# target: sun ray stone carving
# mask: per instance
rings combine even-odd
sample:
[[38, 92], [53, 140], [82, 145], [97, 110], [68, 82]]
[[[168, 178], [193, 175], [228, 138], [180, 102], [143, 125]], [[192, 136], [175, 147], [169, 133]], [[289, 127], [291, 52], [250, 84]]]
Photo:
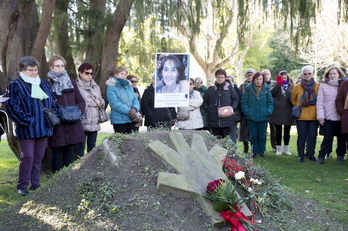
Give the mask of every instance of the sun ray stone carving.
[[[220, 178], [225, 179], [227, 178], [222, 170], [222, 159], [227, 155], [227, 150], [216, 144], [209, 152], [202, 136], [197, 134], [193, 134], [191, 145], [191, 148], [188, 144], [181, 133], [176, 131], [171, 131], [169, 134], [170, 139], [176, 150], [174, 150], [166, 145], [159, 141], [155, 141], [149, 144], [149, 148], [152, 152], [154, 156], [158, 158], [163, 164], [167, 166], [169, 165], [175, 169], [176, 173], [171, 173], [159, 172], [157, 180], [157, 190], [165, 192], [171, 192], [187, 198], [190, 198], [198, 200], [206, 214], [210, 217], [212, 224], [216, 226], [221, 224], [223, 220], [219, 213], [212, 208], [212, 203], [201, 195], [206, 191], [206, 187], [208, 183]], [[251, 213], [247, 207], [243, 205], [242, 212], [247, 216], [251, 216]]]

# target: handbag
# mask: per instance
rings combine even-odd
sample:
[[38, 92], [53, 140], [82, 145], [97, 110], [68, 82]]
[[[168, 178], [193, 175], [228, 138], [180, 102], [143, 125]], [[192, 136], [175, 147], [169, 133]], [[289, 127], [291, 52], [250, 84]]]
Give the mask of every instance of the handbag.
[[190, 117], [190, 111], [184, 110], [183, 110], [179, 108], [177, 114], [176, 118], [177, 118], [178, 121], [185, 121], [189, 119]]
[[300, 117], [302, 105], [299, 105], [295, 106], [292, 108], [291, 115], [290, 114], [291, 118], [292, 118], [296, 119]]
[[43, 110], [45, 116], [46, 124], [48, 127], [52, 127], [61, 124], [59, 117], [56, 114], [52, 108], [49, 109], [45, 108], [41, 101], [39, 99], [39, 102]]
[[231, 106], [225, 106], [218, 108], [218, 114], [219, 118], [224, 118], [232, 116], [234, 112], [233, 109], [233, 107]]
[[91, 96], [91, 97], [95, 102], [99, 110], [98, 111], [98, 123], [101, 123], [105, 122], [109, 120], [109, 118], [105, 110], [105, 109], [100, 106], [99, 105], [94, 97], [94, 96], [91, 91], [87, 91]]
[[98, 111], [98, 123], [102, 123], [108, 121], [109, 119], [109, 118], [105, 110], [102, 108], [98, 106], [99, 110]]
[[74, 124], [79, 122], [82, 118], [82, 114], [78, 106], [76, 105], [72, 106], [68, 106], [67, 103], [66, 94], [64, 94], [66, 103], [66, 106], [65, 106], [58, 104], [57, 103], [60, 116], [60, 120], [62, 124]]

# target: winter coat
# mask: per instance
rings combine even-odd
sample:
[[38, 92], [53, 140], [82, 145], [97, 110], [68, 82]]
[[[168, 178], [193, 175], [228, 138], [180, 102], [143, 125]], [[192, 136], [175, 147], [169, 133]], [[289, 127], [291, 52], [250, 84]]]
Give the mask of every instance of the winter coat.
[[137, 97], [134, 92], [133, 88], [128, 80], [121, 79], [115, 78], [117, 77], [113, 77], [106, 81], [107, 89], [106, 95], [111, 108], [111, 112], [110, 116], [111, 124], [119, 124], [134, 123], [128, 115], [131, 108], [134, 108], [137, 112], [140, 110], [140, 106], [139, 101]]
[[192, 95], [189, 100], [189, 106], [187, 107], [181, 107], [177, 110], [189, 111], [189, 119], [185, 121], [178, 121], [176, 125], [177, 128], [184, 129], [192, 129], [203, 128], [203, 119], [200, 111], [200, 107], [203, 103], [203, 99], [198, 91], [194, 90]]
[[[100, 130], [100, 126], [98, 122], [98, 120], [99, 108], [100, 107], [105, 109], [105, 102], [101, 95], [101, 92], [99, 87], [93, 79], [89, 82], [86, 82], [79, 77], [76, 81], [77, 84], [80, 92], [85, 101], [86, 107], [85, 113], [84, 113], [83, 117], [84, 117], [82, 121], [83, 129], [86, 132], [91, 132], [98, 131]], [[99, 107], [98, 106], [95, 100], [99, 100], [101, 102], [100, 103]]]
[[[141, 96], [139, 91], [138, 88], [133, 88], [135, 94], [139, 101], [140, 106], [141, 104]], [[137, 123], [136, 122], [135, 127], [141, 127], [142, 125], [142, 121], [141, 121]], [[143, 114], [141, 110], [141, 107], [139, 112], [143, 115]]]
[[290, 126], [294, 123], [294, 119], [289, 115], [291, 115], [292, 105], [290, 101], [292, 90], [290, 86], [289, 86], [287, 90], [283, 93], [281, 85], [276, 85], [271, 91], [273, 97], [274, 103], [274, 110], [270, 118], [270, 124], [281, 125], [285, 125]]
[[347, 98], [348, 90], [348, 81], [344, 81], [340, 86], [338, 91], [337, 96], [335, 101], [336, 109], [338, 113], [341, 117], [342, 123], [342, 133], [348, 133], [348, 108], [346, 109], [344, 108], [346, 100], [348, 100]]
[[[310, 105], [307, 107], [302, 107], [300, 117], [296, 120], [317, 120], [316, 113], [316, 105]], [[304, 92], [304, 90], [301, 85], [301, 83], [294, 85], [294, 87], [291, 96], [291, 102], [293, 106], [296, 106], [301, 104], [300, 100]], [[319, 83], [315, 83], [316, 85], [314, 89], [318, 97], [318, 90], [320, 85]]]
[[[53, 134], [53, 128], [47, 127], [44, 113], [41, 105], [38, 99], [31, 98], [31, 84], [23, 81], [21, 77], [17, 77], [19, 78], [9, 84], [7, 88], [7, 96], [11, 98], [6, 102], [7, 112], [10, 118], [14, 122], [15, 138], [20, 140], [40, 138], [50, 136]], [[45, 108], [50, 108], [55, 107], [54, 99], [51, 91], [49, 85], [45, 82], [41, 80], [40, 88], [47, 94], [49, 98], [41, 101]]]
[[[201, 114], [203, 118], [204, 127], [207, 128], [208, 128], [208, 115], [206, 111], [204, 110], [202, 106], [200, 108]], [[208, 88], [204, 85], [201, 86], [203, 87], [198, 88], [194, 87], [194, 90], [197, 90], [200, 94], [203, 99], [203, 97]]]
[[245, 88], [245, 90], [242, 97], [241, 104], [242, 110], [244, 115], [247, 120], [251, 120], [255, 122], [261, 122], [268, 121], [274, 109], [273, 102], [272, 94], [271, 94], [269, 86], [265, 83], [263, 83], [262, 88], [258, 96], [257, 97], [255, 89], [253, 83], [249, 83]]
[[325, 120], [323, 119], [334, 121], [341, 121], [340, 116], [337, 112], [335, 102], [337, 96], [338, 90], [338, 86], [333, 86], [327, 83], [322, 83], [319, 88], [316, 107], [316, 115], [318, 120]]
[[142, 112], [145, 117], [145, 126], [160, 127], [162, 126], [167, 127], [171, 127], [173, 124], [174, 126], [173, 121], [176, 117], [176, 115], [175, 108], [171, 107], [172, 108], [154, 108], [154, 94], [155, 96], [153, 84], [152, 84], [146, 88], [143, 94], [141, 102], [141, 106]]
[[[73, 124], [61, 124], [54, 127], [54, 131], [53, 136], [49, 138], [48, 145], [51, 148], [60, 147], [68, 145], [75, 144], [83, 142], [85, 138], [81, 121], [77, 122], [79, 123]], [[83, 98], [79, 90], [75, 80], [71, 79], [74, 89], [73, 91], [67, 93], [63, 93], [60, 97], [55, 95], [56, 103], [65, 106], [73, 106], [77, 105], [79, 108], [82, 114], [84, 114], [86, 106]]]
[[[243, 112], [241, 110], [242, 114], [242, 118], [240, 122], [240, 127], [238, 136], [238, 140], [241, 141], [249, 141], [249, 132], [247, 122], [244, 115], [243, 116]], [[245, 80], [240, 86], [239, 89], [241, 93], [242, 96], [243, 92], [244, 94], [245, 88], [250, 82], [249, 82]], [[241, 95], [240, 100], [241, 101], [242, 97]], [[240, 104], [240, 109], [241, 107], [241, 103]]]
[[217, 84], [216, 81], [214, 86], [210, 86], [206, 92], [203, 97], [204, 103], [203, 101], [203, 106], [204, 110], [208, 113], [208, 123], [209, 127], [214, 128], [218, 128], [231, 127], [234, 123], [233, 116], [228, 117], [224, 118], [219, 118], [218, 113], [218, 108], [224, 106], [232, 106], [235, 111], [238, 107], [239, 103], [239, 99], [238, 95], [230, 83], [225, 81], [225, 82], [221, 84]]

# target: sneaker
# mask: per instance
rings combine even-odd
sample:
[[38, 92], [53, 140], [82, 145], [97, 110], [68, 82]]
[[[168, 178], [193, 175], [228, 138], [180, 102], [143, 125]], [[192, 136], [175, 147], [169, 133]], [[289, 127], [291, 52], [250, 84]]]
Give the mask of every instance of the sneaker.
[[331, 159], [332, 158], [332, 154], [330, 153], [328, 153], [325, 155], [325, 159]]
[[304, 161], [304, 157], [299, 157], [298, 160], [299, 162], [303, 163]]
[[250, 156], [250, 158], [254, 158], [258, 155], [256, 153], [252, 153]]
[[315, 164], [324, 164], [324, 159], [319, 157], [314, 163]]
[[260, 153], [259, 155], [260, 157], [264, 157], [264, 153]]
[[17, 193], [18, 191], [18, 195], [19, 194], [23, 196], [25, 196], [29, 194], [29, 191], [25, 188], [21, 189], [18, 189]]

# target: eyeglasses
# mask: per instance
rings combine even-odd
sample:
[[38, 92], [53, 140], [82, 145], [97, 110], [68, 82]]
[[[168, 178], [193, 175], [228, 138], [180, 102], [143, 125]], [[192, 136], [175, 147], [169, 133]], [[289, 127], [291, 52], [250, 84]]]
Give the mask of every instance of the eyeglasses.
[[190, 85], [193, 85], [193, 83], [190, 83]]
[[204, 82], [202, 81], [195, 81], [195, 83], [202, 84]]
[[55, 67], [60, 68], [60, 67], [64, 68], [65, 67], [64, 63], [63, 65], [52, 65]]
[[26, 71], [33, 72], [38, 72], [38, 69], [25, 69]]
[[85, 74], [88, 75], [93, 75], [95, 73], [91, 72], [84, 71]]
[[135, 80], [131, 80], [131, 83], [137, 83], [137, 81]]

